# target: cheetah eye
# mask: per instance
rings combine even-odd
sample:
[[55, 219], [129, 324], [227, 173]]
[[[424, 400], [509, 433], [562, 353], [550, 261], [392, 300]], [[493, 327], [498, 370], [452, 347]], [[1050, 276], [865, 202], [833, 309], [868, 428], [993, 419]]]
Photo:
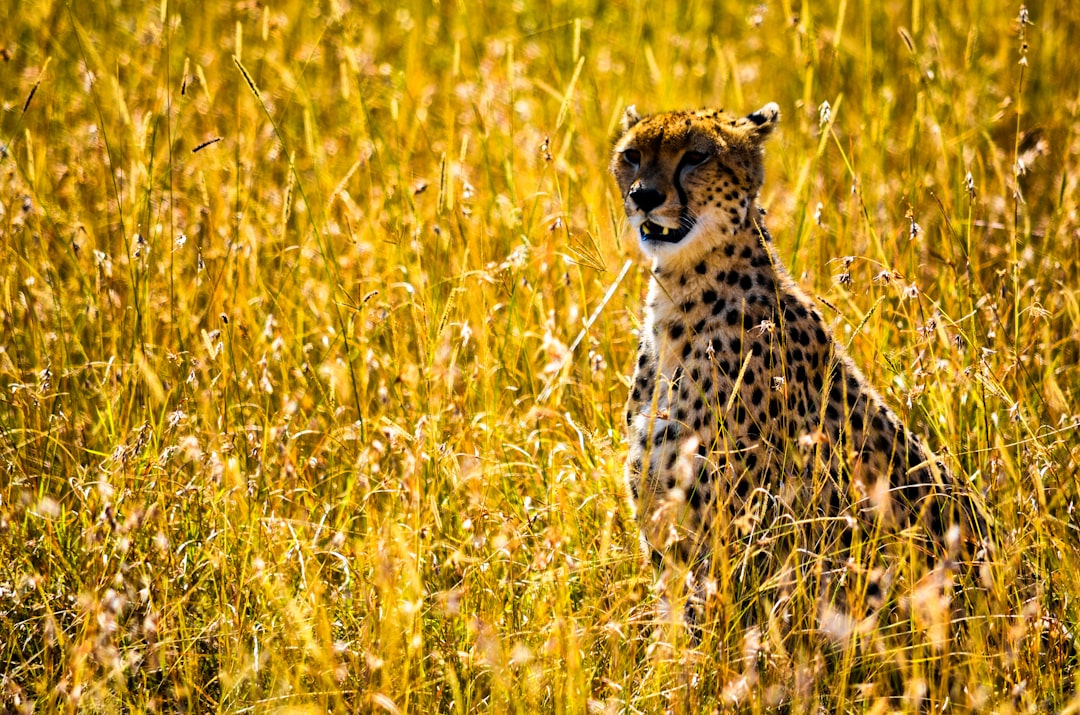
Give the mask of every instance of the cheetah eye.
[[635, 167], [639, 165], [641, 161], [641, 154], [639, 150], [631, 148], [622, 151], [622, 158], [630, 165]]
[[691, 167], [695, 167], [702, 164], [709, 159], [709, 155], [703, 152], [695, 151], [688, 151], [682, 156], [687, 166]]

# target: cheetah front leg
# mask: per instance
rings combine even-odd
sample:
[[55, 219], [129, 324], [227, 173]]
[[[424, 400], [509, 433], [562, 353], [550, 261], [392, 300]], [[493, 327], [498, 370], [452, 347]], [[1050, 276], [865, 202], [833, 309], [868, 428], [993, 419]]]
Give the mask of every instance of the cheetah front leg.
[[685, 603], [684, 616], [692, 631], [702, 606], [704, 577], [709, 571], [709, 562], [699, 509], [694, 508], [692, 497], [702, 460], [698, 437], [685, 425], [671, 419], [666, 410], [654, 401], [653, 405], [645, 405], [632, 417], [630, 428], [633, 436], [629, 451], [628, 476], [635, 504], [642, 542], [660, 576], [658, 585], [662, 592], [660, 614], [670, 613], [672, 602]]

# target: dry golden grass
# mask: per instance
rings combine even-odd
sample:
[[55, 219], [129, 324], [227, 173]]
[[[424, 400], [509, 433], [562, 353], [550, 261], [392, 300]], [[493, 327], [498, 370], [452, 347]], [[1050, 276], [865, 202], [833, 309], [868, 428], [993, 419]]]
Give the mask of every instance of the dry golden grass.
[[[1080, 219], [1077, 187], [1080, 11], [1064, 2], [1031, 9], [1003, 3], [653, 3], [302, 2], [140, 5], [13, 0], [0, 36], [0, 322], [0, 712], [700, 712], [785, 702], [795, 711], [935, 710], [1075, 711], [1080, 550], [1076, 518], [1080, 373]], [[621, 205], [606, 171], [610, 140], [626, 103], [647, 111], [709, 104], [748, 112], [770, 100], [780, 103], [785, 119], [769, 150], [764, 200], [780, 253], [807, 290], [820, 297], [855, 358], [910, 423], [983, 492], [1002, 538], [1000, 564], [972, 601], [962, 637], [936, 641], [932, 601], [909, 650], [845, 651], [805, 638], [797, 651], [728, 612], [698, 648], [655, 634], [654, 574], [642, 563], [622, 481], [622, 410], [645, 277], [627, 264]], [[756, 609], [748, 584], [720, 583], [720, 602]]]

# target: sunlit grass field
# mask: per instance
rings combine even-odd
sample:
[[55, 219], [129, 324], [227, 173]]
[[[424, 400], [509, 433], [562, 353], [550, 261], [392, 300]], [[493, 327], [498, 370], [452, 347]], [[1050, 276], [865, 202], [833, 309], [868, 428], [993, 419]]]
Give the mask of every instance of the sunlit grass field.
[[[119, 3], [10, 0], [0, 41], [0, 712], [706, 713], [716, 711], [1077, 711], [1080, 542], [1077, 519], [1080, 407], [1079, 7], [1069, 3], [933, 2], [441, 2]], [[622, 112], [712, 106], [745, 112], [776, 100], [784, 120], [768, 147], [764, 204], [780, 255], [893, 407], [983, 495], [1000, 541], [994, 569], [963, 599], [973, 604], [953, 625], [913, 622], [904, 648], [872, 638], [846, 649], [813, 634], [740, 619], [756, 598], [754, 583], [720, 582], [718, 598], [730, 607], [694, 647], [678, 627], [659, 625], [654, 571], [643, 560], [623, 478], [622, 412], [646, 285], [606, 163]]]

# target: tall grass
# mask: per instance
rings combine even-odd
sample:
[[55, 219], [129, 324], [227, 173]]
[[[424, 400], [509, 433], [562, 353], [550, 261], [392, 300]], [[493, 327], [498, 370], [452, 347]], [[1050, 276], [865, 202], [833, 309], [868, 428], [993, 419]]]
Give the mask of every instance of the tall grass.
[[[1077, 200], [1080, 12], [1067, 4], [897, 2], [781, 3], [437, 2], [135, 4], [11, 1], [0, 41], [0, 237], [0, 710], [12, 712], [268, 711], [313, 712], [706, 712], [738, 705], [755, 712], [784, 701], [799, 711], [904, 708], [1074, 710], [1080, 555], [1076, 516], [1080, 367], [1080, 217]], [[675, 629], [657, 628], [653, 572], [642, 561], [622, 479], [622, 414], [645, 277], [623, 267], [633, 253], [605, 164], [620, 113], [631, 102], [643, 111], [712, 105], [748, 112], [770, 100], [781, 104], [785, 123], [770, 145], [763, 198], [780, 253], [892, 404], [984, 494], [1002, 540], [997, 566], [974, 601], [963, 635], [943, 646], [924, 622], [910, 651], [839, 650], [809, 636], [798, 649], [728, 613], [697, 649]], [[752, 604], [752, 583], [721, 584], [721, 602]]]

